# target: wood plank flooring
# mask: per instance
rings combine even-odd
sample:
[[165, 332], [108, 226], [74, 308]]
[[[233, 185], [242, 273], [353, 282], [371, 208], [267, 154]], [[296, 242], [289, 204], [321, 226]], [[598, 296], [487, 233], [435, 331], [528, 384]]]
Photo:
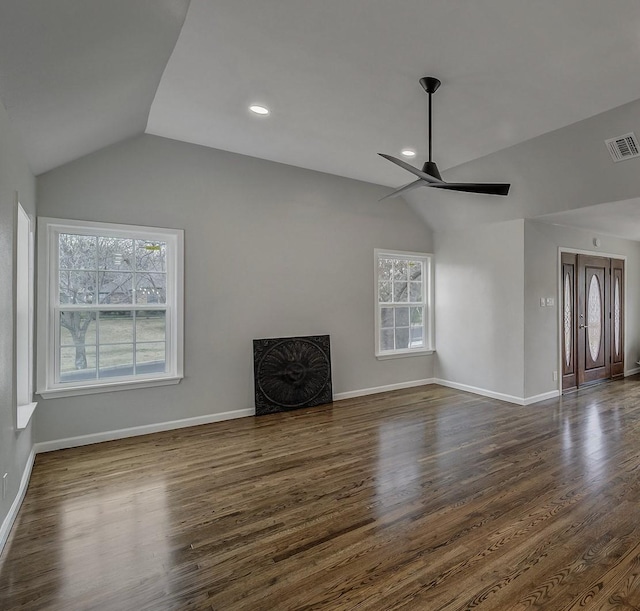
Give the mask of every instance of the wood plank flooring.
[[279, 610], [542, 610], [553, 611], [640, 609], [640, 378], [636, 376], [528, 407], [520, 407], [433, 385], [367, 397], [294, 412], [225, 422], [38, 455], [28, 492], [0, 563], [0, 609], [133, 611], [181, 609], [270, 611]]

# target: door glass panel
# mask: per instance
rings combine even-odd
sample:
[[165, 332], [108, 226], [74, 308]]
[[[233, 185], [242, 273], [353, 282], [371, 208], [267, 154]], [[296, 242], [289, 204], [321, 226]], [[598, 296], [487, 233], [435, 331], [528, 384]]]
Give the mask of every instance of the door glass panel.
[[602, 308], [600, 286], [597, 276], [593, 275], [589, 285], [587, 305], [588, 309], [588, 328], [587, 330], [589, 349], [592, 361], [597, 361], [600, 352], [602, 333]]
[[570, 364], [572, 345], [571, 341], [572, 337], [572, 311], [571, 288], [570, 277], [568, 273], [565, 275], [564, 290], [564, 335], [565, 357], [566, 366], [569, 367]]
[[620, 281], [617, 275], [615, 279], [614, 296], [614, 343], [615, 355], [619, 357], [620, 351], [620, 336], [621, 328], [620, 321], [621, 323], [620, 310]]

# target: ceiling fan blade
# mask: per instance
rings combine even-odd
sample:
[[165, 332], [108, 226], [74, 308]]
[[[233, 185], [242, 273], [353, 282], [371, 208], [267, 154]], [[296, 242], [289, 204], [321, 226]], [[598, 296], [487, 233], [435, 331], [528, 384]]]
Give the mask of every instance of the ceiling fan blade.
[[387, 199], [393, 198], [410, 191], [416, 188], [423, 186], [427, 186], [429, 184], [421, 178], [417, 180], [401, 187], [397, 189], [391, 193], [385, 196], [377, 201], [383, 201]]
[[510, 184], [500, 183], [443, 183], [439, 184], [431, 184], [430, 187], [464, 192], [485, 194], [507, 196], [510, 188]]
[[441, 180], [422, 171], [399, 159], [389, 155], [377, 153], [382, 157], [417, 176], [423, 180], [430, 183], [439, 184], [444, 184]]

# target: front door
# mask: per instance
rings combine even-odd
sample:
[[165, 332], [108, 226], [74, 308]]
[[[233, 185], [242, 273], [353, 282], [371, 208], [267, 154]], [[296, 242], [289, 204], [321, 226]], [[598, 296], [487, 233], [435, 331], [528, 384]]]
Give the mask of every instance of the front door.
[[561, 262], [562, 344], [562, 389], [569, 390], [587, 384], [624, 375], [624, 260], [562, 252]]
[[611, 373], [610, 352], [610, 326], [609, 322], [610, 308], [610, 272], [611, 264], [610, 259], [606, 258], [584, 255], [578, 255], [577, 259], [578, 283], [577, 357], [578, 377], [578, 385], [610, 378]]

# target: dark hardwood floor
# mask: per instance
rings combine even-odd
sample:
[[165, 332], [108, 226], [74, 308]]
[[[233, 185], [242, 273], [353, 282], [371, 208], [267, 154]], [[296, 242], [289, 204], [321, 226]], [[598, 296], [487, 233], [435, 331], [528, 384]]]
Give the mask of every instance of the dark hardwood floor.
[[127, 611], [179, 609], [254, 610], [517, 610], [640, 609], [640, 378], [632, 377], [527, 407], [520, 407], [433, 385], [372, 396], [294, 412], [225, 422], [38, 455], [26, 498], [0, 562], [0, 609], [107, 610]]

